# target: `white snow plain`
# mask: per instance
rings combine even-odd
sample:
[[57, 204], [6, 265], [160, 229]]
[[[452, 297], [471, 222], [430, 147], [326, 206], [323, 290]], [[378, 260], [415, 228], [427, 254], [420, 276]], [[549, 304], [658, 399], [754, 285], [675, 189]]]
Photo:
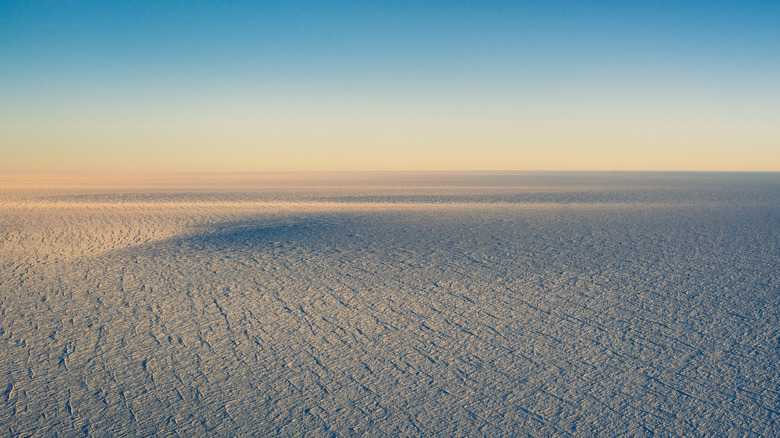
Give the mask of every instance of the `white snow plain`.
[[780, 173], [379, 173], [375, 174], [271, 174], [75, 176], [0, 176], [0, 436], [498, 436], [780, 436]]

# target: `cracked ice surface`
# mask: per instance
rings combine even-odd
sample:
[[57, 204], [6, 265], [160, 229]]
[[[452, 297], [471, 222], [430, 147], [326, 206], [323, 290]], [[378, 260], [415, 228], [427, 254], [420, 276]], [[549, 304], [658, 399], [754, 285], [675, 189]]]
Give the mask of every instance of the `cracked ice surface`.
[[780, 174], [413, 173], [409, 174], [315, 174], [34, 177], [0, 175], [0, 434], [8, 436], [594, 436], [778, 436], [780, 418]]

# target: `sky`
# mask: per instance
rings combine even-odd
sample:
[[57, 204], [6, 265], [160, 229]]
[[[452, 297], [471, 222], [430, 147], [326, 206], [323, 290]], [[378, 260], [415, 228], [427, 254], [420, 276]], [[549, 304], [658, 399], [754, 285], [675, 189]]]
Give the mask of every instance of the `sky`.
[[213, 1], [75, 1], [3, 0], [0, 4], [0, 173], [436, 170], [665, 170], [780, 171], [780, 1], [429, 1]]

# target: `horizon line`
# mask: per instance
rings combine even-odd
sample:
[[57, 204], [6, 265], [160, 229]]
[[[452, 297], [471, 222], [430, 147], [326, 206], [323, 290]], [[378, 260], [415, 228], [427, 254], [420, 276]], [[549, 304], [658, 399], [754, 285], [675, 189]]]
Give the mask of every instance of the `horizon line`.
[[103, 175], [173, 175], [244, 174], [248, 175], [253, 174], [380, 174], [384, 173], [391, 174], [416, 174], [475, 173], [490, 174], [513, 173], [622, 173], [720, 173], [727, 174], [750, 173], [780, 173], [780, 170], [703, 170], [629, 169], [539, 169], [532, 170], [516, 169], [493, 170], [477, 169], [457, 169], [445, 170], [441, 169], [421, 170], [405, 170], [401, 169], [387, 170], [259, 170], [255, 171], [239, 170], [234, 171], [224, 170], [194, 170], [188, 171], [164, 170], [146, 171], [142, 170], [134, 171], [85, 171], [63, 172], [10, 172], [0, 171], [0, 175], [25, 175], [29, 176], [44, 175], [52, 176], [57, 175], [65, 176], [86, 175], [96, 176]]

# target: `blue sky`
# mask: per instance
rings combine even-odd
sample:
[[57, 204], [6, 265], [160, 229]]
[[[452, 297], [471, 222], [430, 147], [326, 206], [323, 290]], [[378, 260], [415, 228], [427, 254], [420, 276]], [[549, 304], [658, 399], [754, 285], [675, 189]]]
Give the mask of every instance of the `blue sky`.
[[779, 2], [132, 2], [3, 1], [0, 5], [0, 142], [2, 172], [507, 169], [780, 170], [780, 17]]

